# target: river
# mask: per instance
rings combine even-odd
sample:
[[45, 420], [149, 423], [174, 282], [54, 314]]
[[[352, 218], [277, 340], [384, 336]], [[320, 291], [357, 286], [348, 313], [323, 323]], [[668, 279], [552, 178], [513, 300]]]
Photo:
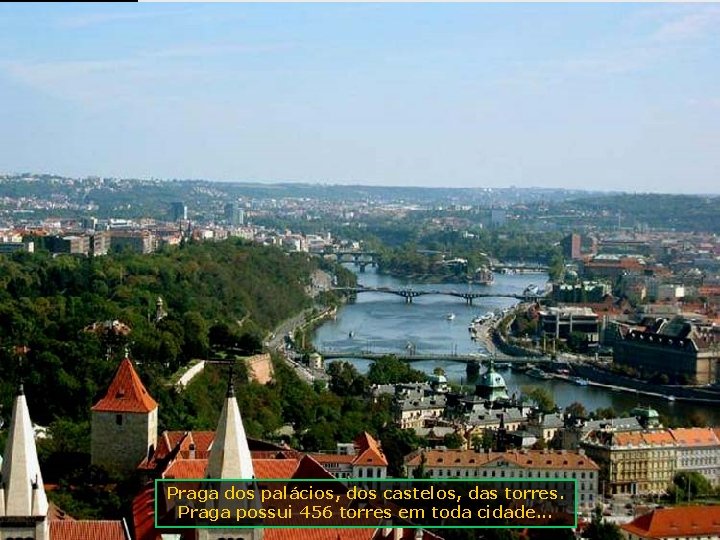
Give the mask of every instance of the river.
[[[468, 325], [473, 317], [514, 305], [517, 301], [510, 298], [486, 298], [476, 299], [473, 306], [467, 306], [461, 298], [442, 295], [426, 295], [415, 298], [412, 304], [406, 304], [402, 297], [385, 293], [370, 292], [358, 294], [356, 301], [340, 308], [336, 318], [325, 323], [315, 331], [313, 342], [319, 350], [349, 351], [392, 352], [402, 353], [412, 346], [416, 353], [461, 354], [485, 352], [484, 348], [470, 339]], [[510, 394], [519, 393], [523, 386], [542, 385], [551, 391], [557, 404], [564, 407], [574, 402], [580, 402], [590, 411], [610, 406], [619, 412], [627, 412], [637, 405], [649, 405], [673, 420], [682, 423], [692, 413], [699, 412], [715, 425], [720, 424], [720, 408], [679, 402], [668, 402], [662, 399], [593, 387], [582, 387], [557, 380], [542, 381], [508, 370], [502, 370]], [[378, 273], [368, 266], [366, 272], [358, 274], [359, 284], [370, 287], [409, 288], [419, 290], [467, 291], [469, 286], [462, 284], [420, 284]], [[530, 284], [543, 286], [547, 279], [546, 275], [537, 274], [496, 275], [494, 284], [487, 286], [473, 286], [474, 291], [519, 294]], [[462, 382], [465, 377], [465, 364], [446, 360], [414, 362], [413, 367], [430, 374], [435, 367], [442, 367], [451, 382]], [[362, 372], [366, 372], [371, 361], [363, 359], [351, 359], [352, 363]], [[452, 312], [454, 319], [447, 319]]]

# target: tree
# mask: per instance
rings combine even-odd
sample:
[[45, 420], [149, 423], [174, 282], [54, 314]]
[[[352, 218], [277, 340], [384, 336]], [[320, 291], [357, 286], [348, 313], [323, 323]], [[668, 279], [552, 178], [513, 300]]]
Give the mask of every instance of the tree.
[[451, 433], [447, 434], [443, 437], [443, 445], [450, 449], [460, 449], [464, 444], [464, 439], [456, 432]]
[[528, 387], [522, 387], [522, 394], [534, 402], [540, 411], [547, 413], [554, 411], [556, 407], [556, 405], [550, 392], [547, 388], [530, 386]]
[[597, 505], [593, 512], [591, 522], [585, 530], [584, 537], [590, 540], [623, 540], [624, 538], [619, 527], [615, 524], [604, 520], [601, 506]]
[[330, 364], [327, 371], [330, 378], [329, 383], [329, 389], [334, 393], [340, 396], [356, 396], [363, 395], [367, 388], [367, 379], [359, 373], [355, 367], [348, 362], [342, 361], [335, 361]]
[[584, 419], [588, 417], [588, 413], [584, 405], [578, 402], [574, 402], [566, 407], [565, 412], [574, 418]]
[[375, 361], [371, 364], [367, 374], [367, 378], [370, 384], [391, 384], [421, 382], [426, 380], [425, 374], [418, 370], [413, 369], [405, 362], [399, 359], [394, 355], [387, 355]]
[[680, 501], [684, 499], [690, 500], [694, 498], [700, 497], [712, 494], [713, 490], [712, 486], [706, 477], [696, 471], [683, 471], [675, 474], [673, 481], [674, 490], [672, 494]]

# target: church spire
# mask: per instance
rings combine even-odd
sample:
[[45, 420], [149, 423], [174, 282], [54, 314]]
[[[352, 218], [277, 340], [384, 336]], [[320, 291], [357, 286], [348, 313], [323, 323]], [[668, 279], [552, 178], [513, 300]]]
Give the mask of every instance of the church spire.
[[249, 479], [254, 477], [252, 460], [241, 416], [235, 395], [231, 369], [229, 377], [228, 390], [210, 452], [206, 474], [207, 478]]
[[48, 510], [48, 503], [45, 492], [38, 460], [33, 429], [22, 384], [20, 386], [14, 403], [11, 422], [2, 465], [2, 478], [0, 502], [4, 499], [4, 507], [0, 511], [0, 515], [16, 517], [46, 517]]

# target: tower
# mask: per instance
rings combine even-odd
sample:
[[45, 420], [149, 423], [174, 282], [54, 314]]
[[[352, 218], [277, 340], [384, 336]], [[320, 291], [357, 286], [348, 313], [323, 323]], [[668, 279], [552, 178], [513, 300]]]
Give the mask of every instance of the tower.
[[122, 360], [105, 396], [92, 407], [91, 420], [91, 462], [110, 471], [123, 474], [131, 474], [140, 462], [154, 452], [157, 439], [157, 404], [144, 387], [130, 359], [126, 357]]
[[503, 401], [509, 400], [506, 384], [504, 378], [494, 370], [494, 363], [491, 358], [488, 368], [476, 385], [475, 395], [490, 402], [491, 404], [498, 400]]
[[[214, 439], [209, 451], [208, 465], [205, 476], [210, 479], [250, 479], [255, 477], [251, 455], [234, 390], [231, 373], [226, 397], [221, 413]], [[263, 540], [263, 529], [199, 529], [197, 539], [202, 540], [216, 540], [230, 537], [236, 540]]]
[[38, 460], [33, 429], [22, 384], [14, 403], [11, 422], [2, 465], [2, 477], [0, 485], [0, 540], [15, 538], [38, 540], [49, 540], [48, 511], [48, 504]]

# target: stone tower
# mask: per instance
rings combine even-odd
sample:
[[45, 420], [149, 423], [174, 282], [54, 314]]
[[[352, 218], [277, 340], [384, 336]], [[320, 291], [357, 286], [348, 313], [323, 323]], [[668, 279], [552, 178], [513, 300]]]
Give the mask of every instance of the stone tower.
[[17, 538], [37, 540], [49, 540], [48, 505], [36, 450], [34, 434], [25, 396], [21, 385], [14, 403], [11, 422], [2, 465], [2, 477], [0, 481], [0, 540]]
[[141, 381], [130, 359], [126, 357], [122, 360], [105, 396], [92, 407], [91, 420], [91, 462], [109, 471], [126, 475], [134, 472], [140, 462], [154, 452], [157, 440], [157, 423], [158, 407], [155, 401], [148, 393]]
[[[255, 477], [251, 455], [233, 386], [230, 382], [214, 439], [210, 448], [207, 470], [205, 476], [211, 479], [250, 479]], [[198, 529], [197, 534], [198, 540], [218, 540], [222, 538], [231, 538], [235, 540], [263, 540], [263, 529]]]

